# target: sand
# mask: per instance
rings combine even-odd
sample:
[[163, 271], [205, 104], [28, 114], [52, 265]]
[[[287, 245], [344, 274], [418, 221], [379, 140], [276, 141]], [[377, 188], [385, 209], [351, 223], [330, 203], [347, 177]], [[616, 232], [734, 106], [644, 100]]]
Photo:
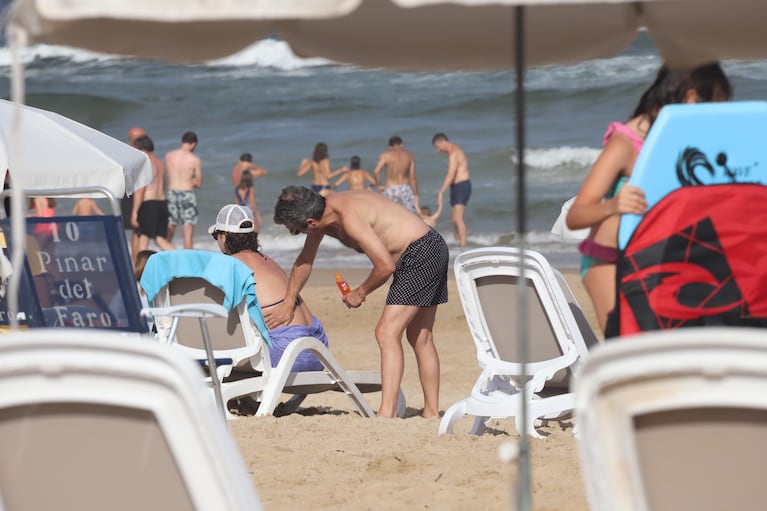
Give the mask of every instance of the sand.
[[[266, 510], [318, 510], [459, 509], [512, 510], [513, 492], [518, 479], [518, 464], [499, 460], [499, 445], [517, 445], [518, 438], [512, 419], [492, 421], [489, 431], [480, 437], [468, 434], [473, 420], [468, 417], [458, 422], [455, 435], [437, 436], [439, 419], [424, 419], [418, 416], [423, 400], [412, 350], [405, 344], [405, 371], [402, 386], [409, 402], [405, 419], [362, 419], [346, 396], [328, 392], [309, 396], [297, 413], [281, 417], [240, 417], [229, 424], [249, 468], [256, 489]], [[371, 294], [361, 308], [352, 311], [343, 306], [331, 271], [316, 270], [302, 294], [312, 310], [323, 322], [329, 336], [332, 351], [346, 369], [379, 370], [379, 355], [373, 329], [382, 310], [388, 285]], [[547, 436], [541, 440], [530, 437], [533, 509], [538, 510], [587, 510], [572, 421], [553, 423], [538, 430]], [[455, 402], [467, 396], [480, 371], [451, 271], [449, 303], [439, 307], [434, 333], [441, 361], [440, 407], [443, 411]], [[575, 272], [566, 276], [593, 325], [595, 316]], [[361, 270], [343, 270], [343, 275], [354, 287], [367, 273]], [[380, 393], [366, 394], [374, 410], [379, 406]]]

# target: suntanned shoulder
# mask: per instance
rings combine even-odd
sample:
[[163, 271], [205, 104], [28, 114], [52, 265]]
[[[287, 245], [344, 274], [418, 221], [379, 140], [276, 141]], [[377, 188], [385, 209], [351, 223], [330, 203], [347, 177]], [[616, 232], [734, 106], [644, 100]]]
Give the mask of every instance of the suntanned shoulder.
[[368, 191], [345, 191], [332, 194], [327, 197], [327, 203], [342, 224], [346, 221], [347, 216], [352, 215], [357, 219], [364, 218], [393, 254], [401, 253], [409, 244], [418, 239], [428, 232], [430, 228], [422, 221], [420, 217], [403, 206], [374, 192]]

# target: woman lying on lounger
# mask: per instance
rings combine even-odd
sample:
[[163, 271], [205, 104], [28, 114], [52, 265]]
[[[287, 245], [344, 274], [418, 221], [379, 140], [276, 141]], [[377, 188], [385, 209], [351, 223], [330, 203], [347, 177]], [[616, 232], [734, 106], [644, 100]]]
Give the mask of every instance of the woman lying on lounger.
[[[288, 279], [281, 267], [273, 260], [260, 252], [257, 233], [254, 228], [253, 214], [250, 209], [239, 205], [230, 204], [223, 207], [218, 213], [216, 223], [208, 229], [217, 243], [222, 253], [233, 256], [244, 263], [253, 270], [256, 287], [256, 295], [263, 310], [280, 304], [287, 291]], [[296, 304], [295, 314], [289, 325], [269, 330], [271, 341], [270, 355], [272, 367], [276, 367], [282, 355], [290, 342], [297, 338], [306, 336], [315, 337], [327, 346], [328, 340], [322, 324], [310, 311], [306, 303], [299, 297]], [[305, 350], [297, 358], [291, 371], [307, 371], [322, 370], [323, 366], [311, 352]]]

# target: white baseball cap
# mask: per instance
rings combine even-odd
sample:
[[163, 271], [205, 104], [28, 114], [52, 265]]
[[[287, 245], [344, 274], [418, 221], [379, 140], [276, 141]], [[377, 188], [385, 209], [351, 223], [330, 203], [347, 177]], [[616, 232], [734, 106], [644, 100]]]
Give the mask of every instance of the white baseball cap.
[[228, 204], [219, 211], [215, 224], [209, 227], [208, 233], [212, 234], [216, 231], [235, 233], [250, 233], [255, 231], [255, 224], [252, 211], [250, 208], [234, 204]]

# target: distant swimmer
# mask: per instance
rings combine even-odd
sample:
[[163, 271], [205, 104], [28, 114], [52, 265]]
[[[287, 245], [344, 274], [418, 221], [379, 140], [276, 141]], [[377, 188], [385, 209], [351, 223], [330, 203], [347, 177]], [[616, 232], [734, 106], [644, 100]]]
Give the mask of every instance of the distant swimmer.
[[76, 203], [72, 211], [72, 215], [77, 216], [85, 216], [104, 215], [104, 213], [98, 205], [95, 199], [89, 198], [80, 198]]
[[432, 144], [438, 151], [446, 153], [448, 156], [447, 175], [437, 195], [440, 201], [444, 192], [450, 187], [451, 220], [453, 224], [455, 235], [460, 247], [465, 247], [467, 238], [467, 231], [464, 219], [465, 208], [471, 195], [472, 190], [467, 159], [462, 149], [450, 141], [444, 133], [438, 133], [433, 136]]
[[253, 163], [253, 157], [251, 153], [245, 151], [240, 157], [233, 167], [231, 173], [231, 178], [233, 186], [237, 187], [239, 185], [241, 176], [244, 171], [249, 171], [253, 179], [256, 179], [262, 177], [267, 174], [267, 171], [262, 167]]
[[[404, 206], [413, 212], [417, 212], [419, 207], [418, 190], [414, 157], [412, 153], [404, 149], [401, 137], [395, 135], [388, 140], [389, 148], [381, 153], [378, 162], [373, 171], [377, 187], [382, 190], [384, 196]], [[386, 185], [381, 187], [380, 171], [386, 167]]]
[[376, 185], [375, 180], [367, 170], [361, 169], [361, 159], [357, 155], [351, 157], [349, 168], [345, 167], [346, 171], [344, 175], [336, 181], [332, 188], [336, 189], [345, 182], [347, 182], [350, 190], [365, 190]]
[[311, 170], [313, 176], [311, 188], [316, 192], [324, 196], [333, 191], [329, 180], [345, 171], [345, 167], [331, 172], [330, 163], [327, 143], [319, 142], [315, 146], [312, 158], [302, 160], [297, 173], [298, 176], [302, 176]]

